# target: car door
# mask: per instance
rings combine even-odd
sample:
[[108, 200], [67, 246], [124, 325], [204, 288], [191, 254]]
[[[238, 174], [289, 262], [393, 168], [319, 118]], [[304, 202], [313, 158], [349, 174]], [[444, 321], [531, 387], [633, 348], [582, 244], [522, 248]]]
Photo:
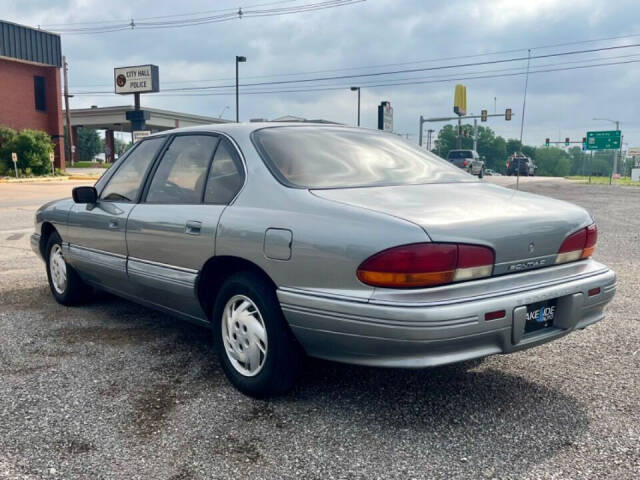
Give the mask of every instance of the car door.
[[94, 204], [74, 204], [69, 214], [67, 241], [65, 256], [84, 278], [100, 286], [127, 294], [126, 258], [127, 252], [125, 233], [127, 217], [140, 197], [144, 180], [154, 160], [166, 140], [166, 137], [152, 137], [141, 142], [120, 162], [113, 167], [115, 171], [95, 185], [98, 192], [98, 201]]
[[143, 201], [134, 208], [127, 221], [128, 275], [139, 296], [149, 302], [197, 320], [205, 320], [206, 316], [199, 303], [196, 291], [196, 282], [199, 271], [208, 259], [214, 255], [216, 230], [221, 213], [237, 192], [244, 182], [244, 170], [239, 156], [229, 140], [212, 134], [196, 133], [175, 135], [156, 165], [147, 186]]

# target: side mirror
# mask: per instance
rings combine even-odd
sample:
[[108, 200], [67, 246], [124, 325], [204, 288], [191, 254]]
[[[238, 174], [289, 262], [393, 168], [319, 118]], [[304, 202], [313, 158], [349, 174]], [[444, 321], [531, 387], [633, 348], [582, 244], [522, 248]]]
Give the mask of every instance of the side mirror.
[[79, 186], [72, 189], [72, 197], [75, 203], [82, 204], [95, 204], [97, 201], [97, 190], [92, 186]]

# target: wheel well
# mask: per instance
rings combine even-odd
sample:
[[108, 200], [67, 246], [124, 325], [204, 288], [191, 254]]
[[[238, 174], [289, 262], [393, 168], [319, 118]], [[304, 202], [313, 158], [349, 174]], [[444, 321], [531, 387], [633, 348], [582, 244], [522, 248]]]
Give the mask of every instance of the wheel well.
[[52, 224], [48, 222], [43, 222], [41, 229], [41, 235], [40, 242], [39, 246], [42, 257], [46, 259], [46, 254], [45, 249], [49, 238], [53, 233], [57, 233], [56, 228]]
[[200, 273], [197, 283], [197, 294], [200, 303], [208, 318], [210, 316], [217, 294], [225, 280], [232, 274], [242, 271], [251, 271], [261, 276], [275, 289], [276, 285], [263, 269], [257, 265], [249, 261], [239, 257], [227, 256], [211, 257], [205, 264]]

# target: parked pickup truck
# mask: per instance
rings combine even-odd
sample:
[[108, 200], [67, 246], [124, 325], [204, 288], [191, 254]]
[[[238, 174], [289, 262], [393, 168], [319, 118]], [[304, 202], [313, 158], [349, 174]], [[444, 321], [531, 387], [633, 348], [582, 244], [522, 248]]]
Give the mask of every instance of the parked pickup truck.
[[479, 178], [483, 178], [484, 174], [484, 161], [480, 159], [478, 153], [474, 150], [451, 150], [448, 155], [447, 160], [458, 167], [473, 175], [477, 175]]

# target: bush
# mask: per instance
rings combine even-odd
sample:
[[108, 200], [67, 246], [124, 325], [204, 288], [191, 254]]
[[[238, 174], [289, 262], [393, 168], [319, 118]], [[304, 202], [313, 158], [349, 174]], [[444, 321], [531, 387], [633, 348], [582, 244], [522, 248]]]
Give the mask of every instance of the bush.
[[28, 171], [33, 174], [40, 175], [50, 172], [50, 168], [49, 154], [53, 152], [53, 144], [49, 136], [46, 132], [27, 129], [17, 132], [10, 128], [0, 126], [0, 173], [4, 173], [13, 171], [13, 164], [11, 156], [11, 152], [16, 152], [18, 157], [18, 168], [22, 171]]

